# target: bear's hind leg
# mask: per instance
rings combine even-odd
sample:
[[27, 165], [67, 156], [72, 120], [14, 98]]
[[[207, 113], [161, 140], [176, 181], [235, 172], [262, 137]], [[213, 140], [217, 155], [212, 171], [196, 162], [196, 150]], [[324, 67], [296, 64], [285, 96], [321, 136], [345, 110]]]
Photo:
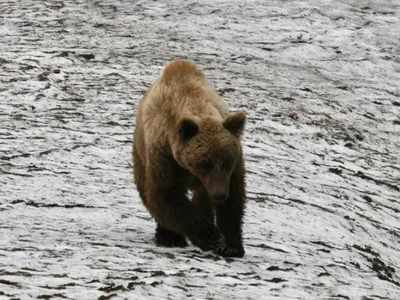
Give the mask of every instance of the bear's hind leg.
[[142, 201], [146, 206], [145, 188], [145, 167], [138, 154], [135, 145], [133, 147], [133, 161], [134, 177], [134, 181], [136, 185], [139, 195], [142, 200]]
[[155, 236], [156, 242], [158, 246], [169, 247], [186, 247], [188, 244], [185, 237], [184, 236], [167, 229], [158, 223], [157, 222], [157, 226]]

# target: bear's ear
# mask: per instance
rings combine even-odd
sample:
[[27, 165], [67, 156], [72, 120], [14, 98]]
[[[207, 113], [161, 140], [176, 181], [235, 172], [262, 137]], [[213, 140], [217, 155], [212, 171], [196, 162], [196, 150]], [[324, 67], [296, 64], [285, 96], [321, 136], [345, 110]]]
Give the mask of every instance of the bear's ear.
[[234, 135], [234, 136], [239, 137], [242, 135], [244, 128], [246, 120], [246, 114], [242, 111], [228, 115], [223, 122], [223, 126]]
[[180, 121], [179, 126], [179, 132], [180, 140], [183, 142], [185, 142], [189, 140], [193, 137], [199, 132], [199, 128], [197, 124], [193, 120], [189, 119], [184, 119]]

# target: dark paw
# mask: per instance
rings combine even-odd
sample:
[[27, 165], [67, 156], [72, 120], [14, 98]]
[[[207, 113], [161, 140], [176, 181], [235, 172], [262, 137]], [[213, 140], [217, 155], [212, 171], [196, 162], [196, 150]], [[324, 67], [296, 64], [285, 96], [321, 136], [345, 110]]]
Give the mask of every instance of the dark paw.
[[211, 235], [208, 236], [203, 234], [204, 235], [197, 235], [190, 238], [190, 240], [192, 243], [194, 245], [198, 247], [204, 251], [208, 251], [213, 249], [214, 248], [215, 238]]
[[245, 251], [243, 247], [243, 245], [236, 245], [234, 246], [228, 245], [225, 243], [221, 243], [215, 248], [214, 249], [214, 253], [225, 257], [243, 257], [245, 253]]
[[215, 230], [211, 231], [206, 231], [191, 237], [190, 238], [191, 242], [196, 246], [203, 250], [203, 251], [207, 251], [215, 249], [219, 244], [225, 244], [225, 241], [223, 237], [220, 233], [219, 231]]
[[212, 240], [199, 238], [197, 237], [193, 237], [189, 240], [191, 240], [192, 244], [198, 247], [202, 250], [204, 251], [208, 251], [213, 249]]
[[156, 243], [158, 246], [169, 247], [180, 247], [182, 248], [187, 246], [188, 244], [184, 236], [181, 235], [171, 231], [158, 227], [155, 235]]

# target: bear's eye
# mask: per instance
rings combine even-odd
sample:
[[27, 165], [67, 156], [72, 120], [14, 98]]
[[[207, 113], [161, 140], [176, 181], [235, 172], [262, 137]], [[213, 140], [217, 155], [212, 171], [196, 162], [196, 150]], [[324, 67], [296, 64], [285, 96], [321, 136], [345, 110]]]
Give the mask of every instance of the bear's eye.
[[213, 165], [211, 161], [205, 161], [200, 164], [200, 169], [201, 169], [206, 172], [210, 171], [212, 169]]

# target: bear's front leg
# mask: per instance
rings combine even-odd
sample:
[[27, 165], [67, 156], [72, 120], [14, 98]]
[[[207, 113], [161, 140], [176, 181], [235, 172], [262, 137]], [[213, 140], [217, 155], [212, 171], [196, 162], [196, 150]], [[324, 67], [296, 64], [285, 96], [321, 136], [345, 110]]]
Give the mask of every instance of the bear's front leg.
[[[146, 207], [156, 221], [162, 228], [180, 235], [187, 236], [193, 244], [199, 247], [203, 250], [212, 250], [224, 244], [224, 239], [220, 231], [210, 219], [202, 214], [189, 200], [186, 196], [186, 186], [182, 185], [183, 181], [180, 177], [180, 169], [172, 159], [168, 159], [154, 151], [149, 156], [146, 171], [145, 194], [146, 192]], [[165, 231], [161, 233], [161, 238], [165, 238]], [[156, 232], [156, 239], [160, 238], [160, 234]]]
[[204, 187], [200, 186], [193, 190], [193, 194], [192, 201], [193, 204], [199, 211], [201, 213], [205, 216], [211, 221], [214, 222], [215, 217], [214, 214], [214, 206], [212, 200], [208, 194]]
[[[147, 194], [147, 208], [160, 227], [156, 230], [156, 241], [161, 244], [170, 238], [175, 239], [180, 235], [188, 237], [193, 244], [206, 251], [214, 249], [224, 243], [224, 239], [218, 228], [214, 225], [210, 219], [202, 215], [192, 204], [182, 191], [172, 188], [155, 193], [151, 192]], [[170, 236], [170, 233], [177, 233], [173, 236]]]
[[216, 214], [218, 227], [224, 236], [226, 241], [226, 245], [222, 245], [213, 250], [215, 253], [223, 256], [239, 257], [243, 257], [245, 253], [242, 240], [242, 227], [245, 204], [245, 172], [243, 159], [241, 158], [234, 170], [231, 176], [230, 185], [230, 195], [224, 203], [216, 205]]

